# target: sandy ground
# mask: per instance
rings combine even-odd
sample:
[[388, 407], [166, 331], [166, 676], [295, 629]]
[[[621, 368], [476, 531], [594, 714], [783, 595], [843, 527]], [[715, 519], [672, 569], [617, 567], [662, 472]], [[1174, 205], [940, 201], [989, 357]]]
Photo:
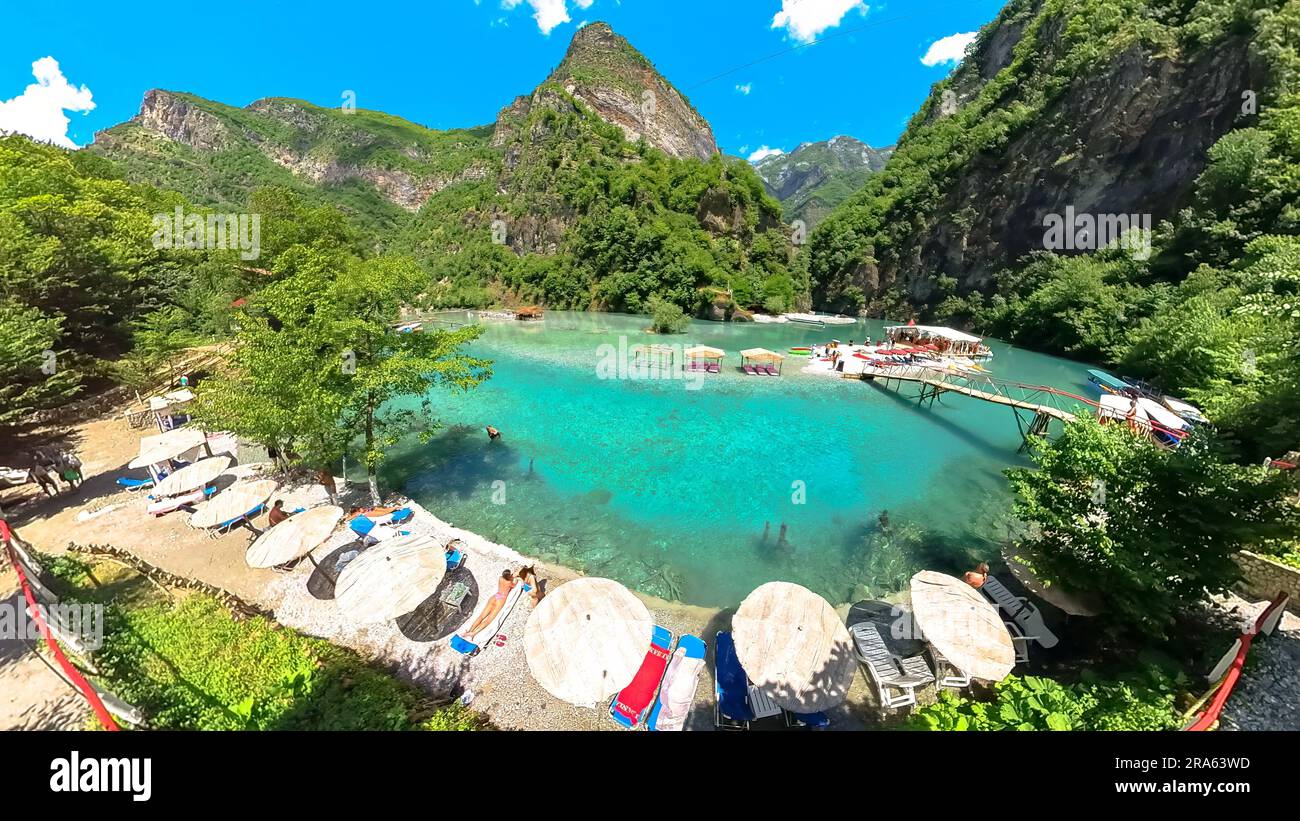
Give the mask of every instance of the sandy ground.
[[[523, 651], [523, 632], [533, 604], [529, 597], [522, 597], [501, 631], [507, 638], [503, 647], [490, 646], [471, 659], [451, 651], [448, 638], [431, 641], [409, 639], [394, 621], [368, 625], [349, 622], [330, 597], [331, 587], [311, 561], [301, 561], [289, 571], [249, 569], [243, 558], [252, 534], [240, 529], [215, 539], [189, 527], [183, 511], [155, 519], [144, 512], [146, 497], [119, 489], [114, 478], [128, 473], [124, 465], [137, 454], [140, 434], [119, 418], [90, 421], [71, 431], [67, 441], [83, 459], [86, 480], [81, 489], [46, 500], [37, 497], [32, 486], [4, 491], [4, 505], [22, 536], [43, 552], [64, 553], [68, 544], [114, 544], [170, 572], [221, 587], [272, 612], [285, 625], [354, 649], [435, 694], [468, 694], [472, 707], [487, 714], [496, 726], [506, 729], [617, 729], [604, 711], [575, 707], [550, 696], [530, 677]], [[0, 641], [0, 728], [82, 727], [86, 713], [78, 697], [21, 642]], [[402, 529], [431, 534], [442, 543], [458, 537], [468, 545], [466, 568], [487, 596], [504, 568], [536, 564], [545, 590], [575, 577], [572, 571], [535, 562], [507, 548], [447, 524], [415, 504], [416, 518]], [[716, 631], [730, 629], [731, 612], [691, 606], [640, 596], [659, 623], [677, 635], [692, 633], [705, 639], [710, 648], [706, 672], [700, 679], [687, 729], [713, 729], [712, 643]], [[830, 712], [834, 730], [866, 729], [882, 725], [874, 694], [860, 670], [856, 672], [847, 702]], [[325, 491], [318, 485], [299, 483], [282, 487], [273, 498], [283, 498], [289, 510], [326, 503]], [[314, 551], [315, 560], [328, 569], [340, 547], [354, 538], [344, 529]], [[0, 576], [0, 601], [11, 598], [17, 582], [7, 567]], [[228, 472], [240, 477], [262, 474], [270, 466], [255, 463], [238, 465]], [[365, 488], [349, 487], [343, 503], [362, 504]], [[1300, 638], [1290, 617], [1283, 627], [1291, 643]], [[1289, 679], [1282, 691], [1300, 689]], [[934, 699], [932, 692], [921, 694], [923, 701]]]
[[[70, 440], [83, 461], [86, 481], [80, 489], [44, 501], [29, 486], [8, 491], [3, 499], [13, 525], [40, 551], [59, 554], [70, 544], [112, 544], [168, 571], [218, 586], [274, 612], [278, 622], [353, 649], [434, 693], [469, 694], [473, 708], [485, 712], [498, 727], [513, 729], [617, 729], [602, 710], [579, 708], [554, 699], [530, 678], [524, 657], [522, 636], [533, 601], [524, 596], [504, 624], [505, 647], [490, 646], [471, 659], [450, 650], [449, 637], [430, 642], [411, 640], [399, 630], [396, 622], [362, 625], [347, 621], [330, 598], [318, 598], [307, 586], [315, 573], [319, 593], [320, 571], [307, 560], [286, 571], [250, 569], [243, 559], [252, 534], [240, 529], [215, 539], [189, 527], [183, 511], [158, 518], [145, 515], [146, 497], [117, 488], [116, 476], [140, 473], [124, 467], [137, 453], [141, 431], [133, 430], [120, 418], [91, 421], [77, 427]], [[433, 534], [441, 543], [459, 537], [468, 547], [466, 567], [481, 590], [492, 591], [503, 568], [536, 564], [545, 590], [576, 576], [565, 568], [544, 565], [469, 532], [452, 527], [417, 505], [415, 521], [402, 529]], [[714, 633], [729, 628], [730, 613], [641, 597], [658, 622], [678, 635], [694, 632], [711, 645]], [[6, 699], [55, 714], [64, 684], [40, 682], [38, 669], [22, 664], [29, 683], [5, 687]], [[870, 690], [860, 673], [855, 679], [849, 702], [831, 713], [834, 728], [858, 730], [874, 723]], [[688, 729], [713, 728], [713, 679], [707, 672], [700, 680]], [[283, 498], [287, 509], [325, 504], [325, 491], [317, 484], [298, 483], [281, 487], [274, 498]], [[313, 553], [325, 567], [334, 563], [326, 559], [354, 537], [344, 528]], [[227, 472], [242, 478], [271, 470], [268, 464], [241, 464]], [[343, 502], [362, 503], [364, 487], [348, 487]], [[0, 659], [0, 675], [18, 674], [8, 655]], [[17, 726], [21, 718], [4, 715], [0, 726]]]

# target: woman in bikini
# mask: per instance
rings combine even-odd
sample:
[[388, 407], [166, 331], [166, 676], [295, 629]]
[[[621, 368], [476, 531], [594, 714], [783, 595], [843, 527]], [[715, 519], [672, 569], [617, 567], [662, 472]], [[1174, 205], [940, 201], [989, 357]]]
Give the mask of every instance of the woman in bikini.
[[506, 569], [498, 581], [498, 590], [488, 602], [480, 616], [461, 635], [468, 640], [493, 621], [504, 606], [510, 593], [522, 580], [514, 575], [511, 570]]

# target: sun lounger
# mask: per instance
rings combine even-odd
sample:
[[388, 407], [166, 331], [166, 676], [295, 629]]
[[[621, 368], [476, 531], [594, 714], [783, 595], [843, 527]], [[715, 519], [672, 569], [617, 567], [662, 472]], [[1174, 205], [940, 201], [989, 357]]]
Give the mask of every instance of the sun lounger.
[[446, 569], [449, 572], [459, 569], [464, 563], [466, 559], [466, 553], [460, 550], [453, 550], [446, 554]]
[[208, 534], [210, 538], [216, 538], [227, 533], [235, 527], [245, 522], [249, 522], [253, 518], [260, 514], [265, 509], [265, 504], [260, 504], [241, 515], [221, 523], [209, 530]]
[[120, 477], [115, 481], [118, 485], [132, 492], [153, 486], [155, 482], [152, 478], [144, 479], [137, 479], [129, 477]]
[[937, 686], [955, 689], [962, 689], [971, 685], [971, 677], [958, 669], [934, 646], [930, 645], [929, 650], [935, 669], [937, 680]]
[[[526, 592], [531, 592], [531, 585], [521, 584], [514, 587], [508, 595], [506, 601], [492, 622], [467, 639], [459, 634], [453, 636], [450, 645], [453, 650], [459, 653], [472, 656], [477, 654], [496, 636], [502, 625], [513, 609], [521, 595]], [[492, 599], [486, 596], [468, 622], [472, 623]]]
[[749, 683], [747, 689], [747, 696], [755, 720], [774, 717], [782, 714], [783, 710], [771, 697], [757, 685]]
[[732, 636], [730, 632], [719, 632], [716, 637], [715, 650], [715, 694], [716, 700], [715, 725], [720, 729], [748, 729], [750, 723], [755, 717], [748, 698], [748, 678], [737, 657]]
[[758, 370], [752, 365], [743, 365], [742, 368], [744, 372], [748, 375], [755, 376], [759, 375]]
[[215, 487], [208, 487], [194, 490], [189, 493], [161, 499], [153, 499], [147, 507], [147, 513], [154, 516], [159, 517], [192, 504], [200, 502], [217, 492]]
[[1024, 597], [1016, 597], [995, 577], [988, 575], [979, 589], [1012, 620], [1020, 627], [1022, 636], [1031, 637], [1045, 648], [1054, 647], [1060, 640], [1047, 628], [1039, 610]]
[[887, 647], [876, 623], [866, 621], [853, 625], [850, 630], [854, 643], [854, 655], [866, 670], [869, 678], [875, 686], [882, 708], [892, 709], [916, 704], [915, 689], [935, 680], [927, 668], [923, 676], [919, 670], [909, 674], [897, 663]]
[[692, 635], [686, 635], [681, 637], [662, 681], [658, 699], [647, 723], [647, 729], [653, 731], [681, 731], [693, 705], [700, 672], [704, 668], [705, 646], [702, 640]]
[[648, 651], [637, 673], [631, 682], [616, 695], [610, 706], [610, 715], [618, 723], [629, 729], [636, 729], [641, 726], [648, 711], [655, 701], [655, 696], [670, 658], [673, 635], [668, 629], [655, 625]]
[[707, 371], [712, 374], [720, 374], [720, 363], [711, 363], [707, 365]]
[[774, 377], [779, 376], [779, 374], [776, 369], [773, 365], [767, 364], [768, 365], [761, 366], [761, 370], [765, 375]]
[[1039, 639], [1034, 636], [1028, 636], [1018, 624], [1012, 621], [1003, 621], [1012, 639], [1015, 650], [1016, 663], [1021, 664], [1026, 663], [1030, 660], [1029, 645]]

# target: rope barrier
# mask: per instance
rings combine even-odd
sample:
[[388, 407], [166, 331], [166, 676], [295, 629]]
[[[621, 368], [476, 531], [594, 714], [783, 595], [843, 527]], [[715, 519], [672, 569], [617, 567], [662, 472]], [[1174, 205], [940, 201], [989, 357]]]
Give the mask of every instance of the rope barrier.
[[0, 543], [4, 544], [6, 556], [14, 568], [27, 603], [29, 612], [36, 623], [51, 652], [69, 680], [71, 680], [89, 704], [105, 730], [116, 731], [121, 730], [103, 703], [96, 691], [65, 655], [52, 634], [42, 615], [23, 568], [10, 543], [13, 534], [6, 522], [0, 518]]

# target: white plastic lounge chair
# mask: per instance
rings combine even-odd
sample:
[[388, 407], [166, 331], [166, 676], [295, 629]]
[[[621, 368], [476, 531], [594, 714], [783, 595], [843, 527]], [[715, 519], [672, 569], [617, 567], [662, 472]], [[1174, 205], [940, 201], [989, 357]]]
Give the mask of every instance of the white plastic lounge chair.
[[[468, 639], [457, 632], [451, 638], [450, 646], [453, 650], [464, 655], [475, 655], [490, 644], [498, 634], [505, 621], [509, 617], [520, 597], [526, 592], [531, 592], [532, 586], [525, 584], [517, 584], [509, 593], [506, 600], [491, 623], [485, 626]], [[489, 603], [491, 597], [484, 597], [468, 623], [472, 623]]]
[[979, 589], [1011, 619], [1021, 628], [1020, 635], [1026, 637], [1031, 637], [1045, 648], [1051, 648], [1059, 644], [1059, 639], [1047, 628], [1039, 610], [1024, 597], [1016, 597], [997, 579], [991, 575], [986, 578]]
[[920, 675], [919, 670], [910, 674], [904, 672], [887, 648], [876, 624], [868, 621], [853, 625], [850, 629], [854, 642], [854, 655], [866, 669], [869, 678], [875, 686], [882, 708], [893, 709], [916, 704], [915, 688], [932, 682], [934, 678], [927, 668], [925, 675]]
[[929, 649], [937, 677], [937, 686], [955, 689], [962, 689], [971, 685], [971, 677], [958, 669], [934, 646], [930, 644]]

